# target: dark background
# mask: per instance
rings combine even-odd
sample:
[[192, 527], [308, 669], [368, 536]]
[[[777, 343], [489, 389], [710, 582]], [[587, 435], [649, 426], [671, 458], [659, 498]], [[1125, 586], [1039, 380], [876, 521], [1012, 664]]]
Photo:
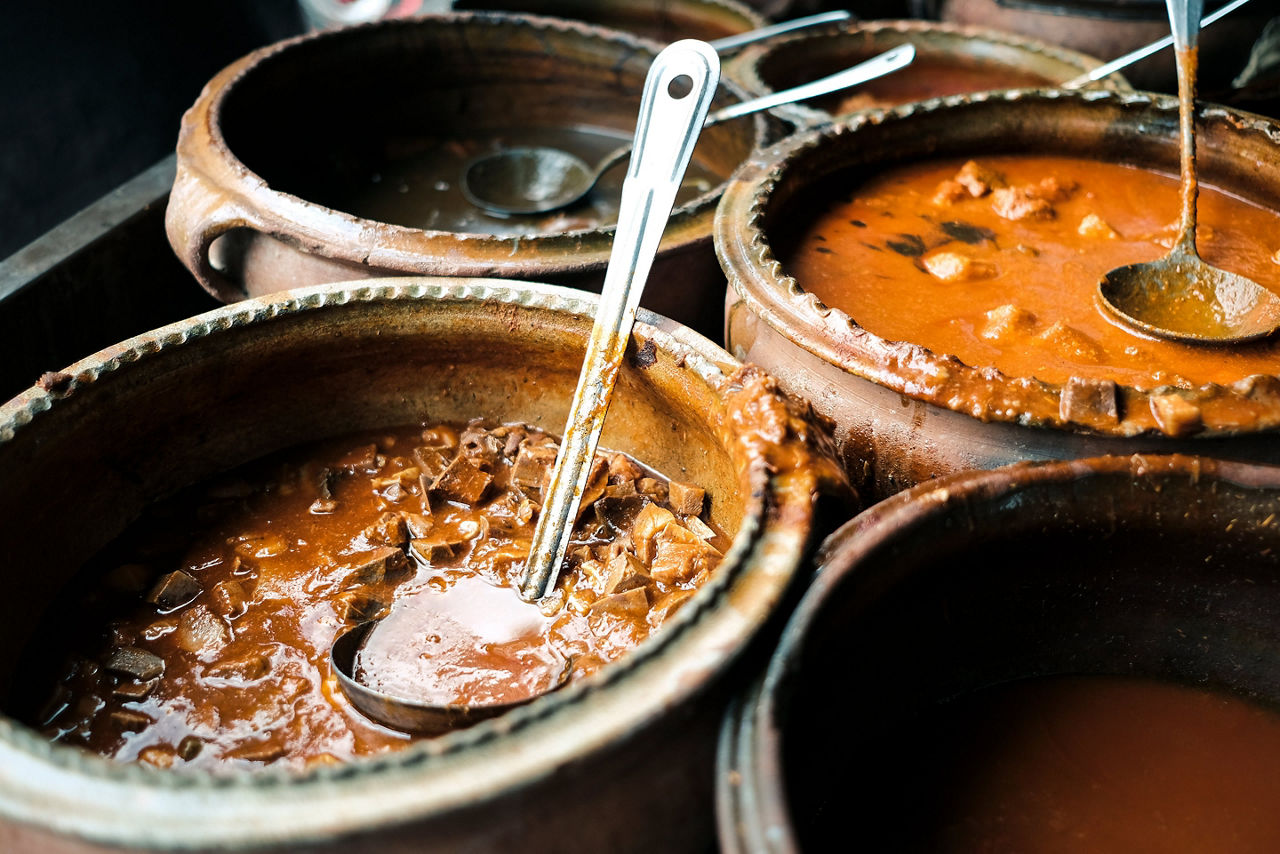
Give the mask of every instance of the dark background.
[[251, 50], [303, 31], [295, 0], [155, 0], [3, 3], [0, 35], [0, 260], [174, 151], [181, 114], [195, 100], [205, 82], [228, 63]]

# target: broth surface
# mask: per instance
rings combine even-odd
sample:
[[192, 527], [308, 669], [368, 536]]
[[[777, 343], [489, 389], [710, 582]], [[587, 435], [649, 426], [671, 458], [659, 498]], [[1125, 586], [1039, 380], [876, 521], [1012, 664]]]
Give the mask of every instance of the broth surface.
[[853, 815], [847, 798], [827, 804], [821, 814], [817, 838], [848, 838], [851, 826], [859, 833], [860, 850], [976, 854], [982, 852], [1129, 854], [1133, 852], [1265, 852], [1280, 849], [1280, 714], [1235, 697], [1152, 680], [1096, 676], [1033, 679], [981, 690], [938, 706], [867, 743], [850, 775], [875, 784], [858, 788]]
[[[518, 147], [551, 147], [573, 154], [592, 167], [613, 151], [632, 140], [630, 135], [594, 128], [544, 128], [530, 127], [435, 139], [423, 138], [388, 146], [383, 161], [353, 170], [317, 201], [363, 218], [420, 229], [504, 236], [528, 235], [592, 229], [616, 223], [623, 180], [627, 170], [626, 161], [609, 170], [582, 200], [562, 210], [543, 214], [502, 216], [473, 206], [462, 193], [462, 178], [468, 164], [479, 157]], [[691, 162], [674, 204], [685, 204], [723, 181], [695, 160]]]
[[407, 744], [411, 737], [371, 722], [350, 706], [331, 672], [327, 653], [334, 637], [357, 623], [385, 615], [395, 631], [373, 633], [384, 646], [368, 649], [381, 685], [438, 702], [481, 703], [502, 695], [516, 679], [541, 684], [587, 676], [642, 642], [704, 582], [718, 561], [726, 539], [703, 521], [705, 496], [697, 486], [662, 479], [621, 453], [597, 454], [565, 568], [554, 592], [538, 605], [522, 602], [516, 592], [556, 444], [546, 433], [519, 425], [488, 426], [476, 422], [371, 432], [293, 449], [161, 503], [90, 566], [49, 614], [24, 655], [25, 683], [49, 703], [24, 718], [55, 741], [82, 746], [108, 757], [166, 767], [297, 767], [373, 754]]
[[[1254, 374], [1280, 375], [1280, 343], [1274, 338], [1235, 347], [1200, 347], [1139, 336], [1107, 320], [1094, 305], [1096, 286], [1103, 274], [1117, 266], [1162, 258], [1176, 239], [1180, 210], [1177, 179], [1143, 169], [1071, 157], [1002, 155], [981, 158], [969, 165], [962, 158], [930, 161], [895, 168], [847, 186], [845, 195], [820, 210], [791, 247], [778, 249], [785, 269], [808, 291], [884, 340], [912, 342], [975, 367], [993, 366], [1005, 374], [1062, 384], [1072, 377], [1110, 380], [1144, 390], [1166, 385], [1191, 388], [1212, 382], [1226, 384]], [[1206, 260], [1280, 292], [1280, 214], [1202, 185], [1199, 206], [1199, 249]]]

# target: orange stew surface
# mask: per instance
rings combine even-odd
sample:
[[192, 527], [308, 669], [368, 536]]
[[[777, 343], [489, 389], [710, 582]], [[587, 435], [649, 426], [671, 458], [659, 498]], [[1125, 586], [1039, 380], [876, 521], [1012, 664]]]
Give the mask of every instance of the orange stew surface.
[[47, 618], [27, 650], [24, 664], [33, 685], [56, 683], [31, 722], [56, 741], [83, 746], [106, 756], [164, 767], [244, 768], [340, 761], [405, 745], [411, 738], [367, 720], [350, 706], [330, 670], [327, 653], [334, 637], [353, 625], [411, 604], [432, 619], [400, 621], [396, 636], [416, 655], [400, 656], [381, 674], [388, 685], [410, 691], [423, 687], [434, 701], [477, 703], [498, 699], [517, 680], [586, 676], [642, 642], [707, 579], [719, 560], [726, 539], [704, 521], [706, 496], [696, 485], [662, 479], [621, 453], [597, 454], [565, 570], [553, 594], [538, 604], [524, 603], [515, 592], [557, 445], [549, 435], [525, 426], [472, 424], [403, 428], [327, 441], [264, 460], [160, 504], [100, 556]]
[[[1110, 380], [1143, 389], [1167, 385], [1189, 388], [1212, 382], [1227, 384], [1254, 374], [1280, 375], [1280, 341], [1273, 339], [1227, 348], [1200, 347], [1139, 336], [1106, 319], [1095, 305], [1096, 285], [1105, 272], [1122, 265], [1157, 259], [1174, 245], [1180, 214], [1177, 179], [1148, 170], [1072, 157], [1001, 155], [969, 161], [957, 159], [922, 162], [883, 172], [850, 188], [850, 194], [822, 209], [783, 260], [785, 269], [807, 290], [883, 339], [915, 343], [975, 367], [993, 366], [1008, 375], [1062, 383], [1073, 377]], [[1202, 185], [1199, 206], [1199, 248], [1208, 261], [1280, 292], [1280, 214]]]

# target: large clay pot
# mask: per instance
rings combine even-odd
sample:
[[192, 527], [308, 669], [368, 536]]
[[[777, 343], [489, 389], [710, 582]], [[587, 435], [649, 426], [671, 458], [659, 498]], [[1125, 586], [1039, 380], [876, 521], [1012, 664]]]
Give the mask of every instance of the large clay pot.
[[[304, 36], [262, 49], [235, 62], [213, 78], [183, 120], [177, 151], [177, 175], [165, 219], [169, 238], [181, 260], [213, 295], [225, 301], [311, 284], [393, 274], [516, 277], [598, 290], [612, 243], [612, 223], [592, 227], [561, 217], [533, 221], [527, 235], [505, 233], [500, 219], [457, 231], [408, 226], [356, 215], [333, 205], [347, 205], [379, 175], [437, 140], [503, 136], [508, 140], [537, 129], [598, 128], [631, 138], [644, 78], [658, 46], [620, 32], [557, 19], [495, 14], [462, 13], [380, 23]], [[715, 263], [709, 232], [723, 182], [764, 136], [767, 125], [758, 115], [707, 129], [694, 153], [694, 163], [716, 182], [704, 190], [692, 190], [671, 215], [644, 305], [701, 329], [715, 329], [722, 277]], [[460, 206], [461, 161], [442, 176], [413, 183], [415, 198], [440, 193]], [[738, 101], [734, 85], [723, 81], [716, 103]], [[621, 181], [622, 170], [614, 170], [608, 180]]]
[[667, 0], [658, 3], [653, 0], [524, 0], [458, 0], [452, 5], [455, 10], [490, 11], [512, 11], [574, 19], [629, 32], [666, 44], [684, 37], [709, 41], [759, 28], [766, 24], [766, 18], [758, 11], [735, 0]]
[[[994, 89], [1047, 87], [1070, 80], [1101, 65], [1098, 59], [1045, 42], [989, 29], [915, 20], [847, 21], [750, 46], [731, 62], [730, 73], [753, 95], [769, 94], [852, 65], [907, 42], [915, 46], [918, 55], [912, 65], [876, 83], [845, 92], [775, 110], [799, 125], [821, 124], [861, 108], [856, 98], [859, 93], [884, 91], [896, 103]], [[1104, 82], [1111, 87], [1128, 88], [1122, 76], [1114, 75]]]
[[[820, 809], [836, 810], [856, 849], [863, 787], [885, 785], [857, 760], [861, 735], [964, 693], [1025, 678], [1074, 674], [1146, 677], [1235, 694], [1275, 707], [1280, 700], [1280, 668], [1270, 653], [1280, 641], [1280, 527], [1274, 523], [1280, 502], [1280, 468], [1186, 457], [1136, 456], [1031, 464], [953, 476], [903, 492], [859, 515], [826, 540], [819, 555], [820, 570], [789, 623], [762, 682], [726, 718], [719, 755], [718, 810], [722, 848], [730, 853], [810, 850]], [[922, 824], [929, 799], [913, 803]]]
[[[800, 571], [819, 493], [834, 469], [798, 402], [786, 403], [768, 380], [685, 328], [643, 311], [603, 436], [603, 444], [707, 486], [713, 520], [734, 537], [716, 576], [656, 635], [613, 666], [498, 719], [375, 758], [298, 774], [264, 773], [221, 776], [164, 773], [51, 744], [12, 718], [0, 717], [0, 847], [17, 853], [183, 850], [402, 852], [430, 850], [706, 850], [712, 839], [712, 758], [716, 720], [735, 679], [733, 666], [777, 610]], [[491, 280], [414, 278], [320, 287], [242, 302], [136, 337], [69, 367], [0, 407], [0, 512], [5, 513], [9, 594], [2, 609], [0, 680], [11, 693], [14, 656], [75, 570], [156, 498], [284, 446], [362, 428], [486, 415], [561, 430], [594, 312], [595, 299], [572, 290]]]
[[[910, 342], [889, 342], [858, 326], [845, 312], [827, 307], [805, 291], [774, 256], [770, 229], [810, 216], [816, 198], [843, 170], [870, 165], [879, 167], [928, 158], [1018, 152], [1064, 153], [1138, 164], [1177, 174], [1176, 102], [1144, 93], [1028, 91], [959, 96], [903, 107], [794, 136], [753, 156], [737, 173], [720, 206], [717, 219], [717, 249], [728, 277], [726, 346], [740, 359], [759, 364], [837, 423], [837, 434], [851, 477], [881, 497], [938, 475], [976, 468], [993, 468], [1023, 459], [1059, 459], [1111, 454], [1178, 452], [1263, 461], [1280, 460], [1274, 429], [1280, 425], [1280, 378], [1260, 375], [1194, 389], [1138, 388], [1116, 383], [1114, 419], [1092, 419], [1075, 407], [1090, 383], [1046, 383], [1032, 377], [1009, 377], [983, 365], [968, 365]], [[1198, 128], [1202, 180], [1270, 208], [1280, 208], [1280, 126], [1258, 116], [1208, 106], [1201, 108]], [[1167, 394], [1175, 394], [1205, 413], [1197, 434], [1189, 436], [1158, 420], [1155, 413]]]

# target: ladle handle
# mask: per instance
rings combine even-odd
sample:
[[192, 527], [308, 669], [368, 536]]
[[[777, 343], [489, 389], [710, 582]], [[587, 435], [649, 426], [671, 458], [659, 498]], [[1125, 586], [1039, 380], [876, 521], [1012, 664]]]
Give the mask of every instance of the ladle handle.
[[611, 396], [633, 326], [640, 297], [673, 205], [719, 80], [719, 59], [707, 43], [684, 39], [667, 47], [656, 57], [646, 77], [628, 172], [622, 187], [618, 221], [595, 321], [558, 455], [553, 468], [546, 499], [534, 531], [520, 593], [527, 600], [541, 599], [553, 586], [567, 550]]
[[794, 87], [738, 103], [718, 110], [707, 118], [707, 126], [785, 104], [793, 103], [836, 92], [877, 78], [910, 65], [915, 60], [916, 48], [910, 43], [900, 45], [859, 64], [831, 75]]
[[776, 24], [770, 25], [746, 32], [713, 40], [708, 43], [719, 55], [780, 35], [825, 24], [842, 22], [854, 18], [853, 14], [846, 10], [834, 10], [826, 12], [794, 19]]
[[[879, 77], [910, 65], [916, 57], [916, 47], [905, 43], [862, 63], [823, 78], [778, 92], [744, 101], [718, 110], [707, 117], [704, 126], [711, 126], [728, 120], [763, 111], [773, 107], [797, 102], [842, 90]], [[609, 153], [596, 167], [594, 181], [606, 173], [629, 155], [632, 149], [631, 142]]]
[[1204, 0], [1166, 0], [1175, 51], [1178, 81], [1181, 189], [1181, 217], [1180, 234], [1176, 250], [1191, 255], [1197, 255], [1196, 242], [1198, 182], [1196, 166], [1195, 113], [1196, 82], [1198, 71], [1198, 37]]

